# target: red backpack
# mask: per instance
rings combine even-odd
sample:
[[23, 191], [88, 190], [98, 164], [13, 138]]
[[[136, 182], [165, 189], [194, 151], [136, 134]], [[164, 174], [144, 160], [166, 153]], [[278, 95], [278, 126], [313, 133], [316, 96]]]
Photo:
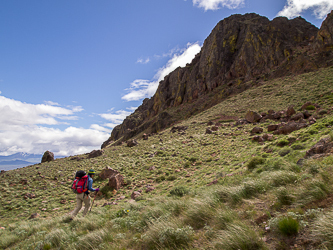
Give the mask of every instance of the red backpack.
[[72, 184], [72, 189], [74, 193], [79, 194], [80, 194], [84, 192], [88, 191], [88, 175], [86, 175], [82, 177], [76, 177]]

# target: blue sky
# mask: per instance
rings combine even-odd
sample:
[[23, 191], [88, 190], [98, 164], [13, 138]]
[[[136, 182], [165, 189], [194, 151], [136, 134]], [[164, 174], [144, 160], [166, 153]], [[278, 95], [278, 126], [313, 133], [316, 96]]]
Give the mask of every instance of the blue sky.
[[65, 156], [88, 152], [99, 147], [109, 137], [113, 127], [118, 124], [141, 104], [143, 98], [153, 96], [160, 80], [178, 66], [184, 66], [192, 60], [195, 54], [199, 52], [204, 40], [219, 21], [233, 14], [241, 14], [254, 12], [272, 19], [277, 16], [281, 15], [293, 18], [300, 15], [318, 27], [333, 7], [333, 0], [290, 0], [286, 1], [242, 0], [103, 0], [96, 1], [88, 0], [28, 0], [0, 0], [0, 155], [8, 155], [20, 152], [40, 154], [49, 149], [57, 156]]

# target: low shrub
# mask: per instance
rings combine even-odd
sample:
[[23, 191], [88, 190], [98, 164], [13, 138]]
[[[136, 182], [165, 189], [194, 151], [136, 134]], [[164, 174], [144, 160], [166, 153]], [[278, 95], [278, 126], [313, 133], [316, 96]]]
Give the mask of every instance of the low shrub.
[[248, 170], [252, 170], [256, 168], [259, 165], [264, 163], [265, 161], [266, 160], [261, 157], [257, 156], [252, 158], [251, 158], [247, 165]]
[[283, 149], [279, 151], [279, 155], [282, 157], [286, 156], [287, 155], [291, 152], [291, 149]]
[[290, 142], [286, 139], [282, 139], [277, 142], [277, 146], [283, 147], [289, 144]]
[[281, 233], [286, 236], [292, 236], [297, 234], [299, 230], [300, 226], [299, 227], [299, 222], [295, 219], [291, 217], [283, 217], [282, 219], [281, 217], [278, 223], [278, 228]]
[[170, 191], [170, 195], [181, 197], [189, 193], [189, 189], [186, 187], [182, 186], [178, 186], [171, 189], [173, 190]]
[[303, 144], [295, 143], [297, 144], [294, 144], [290, 147], [294, 150], [300, 150], [305, 149], [305, 146]]

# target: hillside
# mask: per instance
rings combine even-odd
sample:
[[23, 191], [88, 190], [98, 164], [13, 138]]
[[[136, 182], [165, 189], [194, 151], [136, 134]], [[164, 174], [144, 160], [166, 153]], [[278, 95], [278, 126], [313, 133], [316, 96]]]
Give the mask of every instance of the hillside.
[[[249, 88], [259, 85], [264, 81], [287, 75], [295, 75], [316, 70], [322, 67], [333, 65], [332, 42], [333, 11], [325, 20], [319, 30], [301, 17], [290, 20], [283, 17], [277, 17], [271, 21], [257, 14], [233, 15], [219, 22], [205, 41], [199, 54], [196, 55], [192, 62], [183, 68], [178, 68], [167, 76], [160, 83], [154, 96], [149, 99], [145, 99], [135, 112], [126, 118], [121, 125], [116, 126], [113, 130], [109, 139], [103, 143], [102, 148], [127, 140], [143, 133], [154, 133], [184, 119], [205, 110], [222, 101], [232, 94], [239, 93]], [[185, 104], [192, 104], [188, 110], [183, 110], [180, 116], [174, 108]]]
[[[222, 102], [209, 109], [151, 136], [146, 140], [138, 139], [138, 145], [130, 148], [124, 143], [117, 146], [104, 148], [102, 156], [91, 158], [86, 154], [6, 172], [0, 175], [1, 197], [1, 215], [0, 246], [5, 249], [238, 249], [326, 249], [330, 249], [333, 243], [330, 233], [333, 225], [332, 208], [332, 168], [333, 160], [332, 151], [318, 152], [310, 149], [323, 138], [331, 146], [333, 139], [332, 129], [333, 123], [333, 68], [329, 67], [315, 72], [269, 80], [254, 88], [232, 95]], [[126, 185], [117, 191], [107, 187], [108, 180], [95, 179], [94, 186], [102, 186], [102, 195], [96, 198], [92, 211], [85, 217], [79, 216], [70, 223], [68, 213], [75, 208], [75, 196], [69, 188], [76, 170], [93, 168], [99, 173], [108, 166], [119, 171], [124, 176]], [[268, 125], [281, 124], [280, 120], [269, 119], [269, 110], [280, 111], [281, 119], [286, 119], [287, 109], [291, 104], [296, 112], [288, 119], [307, 112], [317, 121], [311, 125], [310, 117], [305, 119], [307, 126], [288, 134], [274, 134], [268, 131]], [[249, 110], [266, 114], [266, 118], [256, 123], [245, 122], [244, 118]], [[256, 142], [255, 136], [271, 135], [269, 140]], [[259, 134], [250, 134], [254, 127], [261, 127], [264, 131]], [[132, 192], [142, 190], [141, 195], [131, 200]], [[217, 124], [218, 130], [207, 134], [207, 129]], [[309, 101], [313, 103], [302, 110], [302, 105]], [[180, 110], [190, 108], [185, 104], [176, 108]], [[308, 151], [316, 153], [310, 157], [306, 157]], [[297, 119], [297, 124], [303, 123]]]
[[[247, 250], [268, 249], [333, 249], [333, 131], [333, 63], [332, 58], [333, 38], [333, 11], [323, 23], [319, 30], [301, 18], [290, 20], [278, 18], [271, 21], [256, 14], [234, 15], [218, 23], [191, 64], [177, 69], [165, 78], [152, 98], [144, 100], [142, 105], [120, 125], [116, 128], [102, 150], [25, 167], [0, 173], [0, 249], [7, 249], [237, 249]], [[96, 169], [97, 175], [92, 186], [101, 188], [88, 215], [83, 218], [81, 212], [72, 222], [69, 215], [75, 207], [75, 195], [70, 189], [76, 170]], [[117, 177], [104, 178], [106, 171], [117, 171]]]

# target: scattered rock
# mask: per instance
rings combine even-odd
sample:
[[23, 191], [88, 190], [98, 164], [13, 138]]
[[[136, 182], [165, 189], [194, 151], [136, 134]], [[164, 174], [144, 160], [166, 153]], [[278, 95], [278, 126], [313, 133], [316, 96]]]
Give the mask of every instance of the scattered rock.
[[172, 133], [179, 132], [184, 132], [189, 128], [186, 126], [176, 126], [172, 127], [171, 131]]
[[246, 114], [245, 118], [248, 122], [253, 123], [255, 123], [261, 120], [262, 116], [257, 113], [253, 111], [248, 111]]
[[51, 152], [50, 151], [46, 151], [43, 155], [41, 162], [42, 163], [47, 162], [54, 161], [54, 154]]
[[136, 199], [141, 196], [141, 193], [137, 191], [134, 191], [131, 195], [131, 199], [135, 200]]
[[304, 119], [304, 114], [303, 113], [299, 113], [295, 115], [290, 118], [291, 121], [296, 121], [302, 119]]
[[151, 168], [150, 166], [148, 170], [151, 171], [155, 170], [157, 168], [155, 166], [151, 166]]
[[31, 214], [32, 215], [28, 218], [30, 219], [34, 219], [39, 217], [40, 215], [38, 213], [35, 213]]
[[219, 129], [219, 127], [218, 126], [214, 126], [210, 129], [213, 131], [218, 131]]
[[259, 134], [263, 132], [263, 129], [259, 127], [255, 127], [251, 130], [251, 134]]
[[101, 156], [103, 153], [103, 151], [101, 150], [94, 150], [89, 153], [88, 158], [93, 158]]
[[114, 202], [109, 202], [105, 203], [101, 206], [103, 207], [109, 205], [118, 205], [118, 203]]
[[210, 128], [206, 128], [206, 134], [212, 134], [212, 130]]
[[218, 180], [213, 180], [213, 181], [207, 184], [207, 186], [210, 186], [218, 183]]
[[129, 147], [133, 147], [137, 145], [138, 145], [137, 141], [134, 139], [127, 141], [127, 146]]
[[148, 140], [148, 136], [145, 132], [142, 137], [143, 140]]
[[273, 139], [273, 135], [271, 134], [265, 134], [261, 137], [266, 141], [272, 141]]
[[330, 137], [329, 137], [322, 139], [318, 142], [311, 148], [306, 153], [305, 158], [314, 157], [312, 156], [319, 155], [328, 154], [333, 153], [333, 143], [330, 139]]
[[19, 182], [19, 184], [26, 185], [28, 184], [28, 180], [26, 179], [21, 179]]
[[36, 198], [36, 195], [34, 194], [28, 193], [24, 195], [24, 199], [28, 199], [29, 197], [29, 199]]
[[293, 106], [289, 106], [286, 113], [287, 116], [290, 117], [295, 114], [296, 114], [295, 110], [294, 110]]
[[144, 191], [147, 193], [151, 192], [151, 191], [155, 190], [155, 187], [151, 186], [147, 186], [146, 190]]
[[277, 130], [279, 127], [279, 125], [273, 125], [275, 124], [271, 125], [268, 125], [267, 128], [268, 133], [269, 132]]

